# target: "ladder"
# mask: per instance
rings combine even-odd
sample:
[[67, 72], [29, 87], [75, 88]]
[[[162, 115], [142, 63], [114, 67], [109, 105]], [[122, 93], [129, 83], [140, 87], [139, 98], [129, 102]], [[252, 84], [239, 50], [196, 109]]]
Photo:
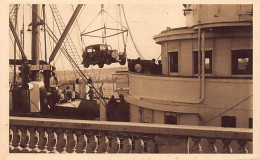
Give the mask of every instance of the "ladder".
[[[76, 48], [70, 35], [68, 34], [65, 39], [62, 45], [67, 51], [73, 59], [77, 65], [80, 69], [85, 71], [85, 68], [81, 65], [82, 61], [82, 57], [79, 54]], [[50, 6], [54, 19], [59, 31], [60, 35], [62, 34], [66, 26], [65, 25], [62, 19], [62, 18], [59, 13], [57, 6], [54, 4], [50, 4]], [[77, 79], [80, 75], [77, 74]]]
[[17, 15], [17, 11], [18, 11], [20, 5], [16, 4], [14, 4], [9, 14], [9, 17], [13, 24], [15, 24], [15, 20]]

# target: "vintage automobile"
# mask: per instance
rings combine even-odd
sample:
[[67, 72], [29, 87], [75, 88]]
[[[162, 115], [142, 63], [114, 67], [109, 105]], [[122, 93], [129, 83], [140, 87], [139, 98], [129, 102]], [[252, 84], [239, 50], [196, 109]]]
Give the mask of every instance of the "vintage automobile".
[[111, 63], [115, 63], [119, 62], [121, 65], [125, 65], [126, 61], [126, 53], [124, 52], [118, 52], [117, 50], [113, 50], [111, 46], [110, 45], [100, 44], [94, 44], [96, 45], [91, 45], [86, 47], [84, 52], [83, 55], [83, 60], [82, 64], [83, 64], [85, 68], [87, 68], [91, 65], [96, 65], [96, 64], [100, 67], [98, 68], [103, 68], [104, 64], [110, 65]]

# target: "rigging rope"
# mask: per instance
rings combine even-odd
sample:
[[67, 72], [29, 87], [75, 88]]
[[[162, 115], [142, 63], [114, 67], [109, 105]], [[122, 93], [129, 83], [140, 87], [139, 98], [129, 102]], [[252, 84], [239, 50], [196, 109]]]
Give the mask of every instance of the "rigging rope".
[[83, 31], [81, 34], [82, 35], [85, 31], [95, 20], [101, 13], [101, 10], [97, 15], [91, 22]]
[[[70, 35], [70, 33], [68, 33], [63, 44], [64, 48], [70, 51], [70, 53], [73, 57], [77, 63], [79, 65], [81, 62], [76, 61], [78, 60], [82, 61], [81, 60], [80, 56], [74, 44]], [[62, 19], [62, 18], [59, 13], [58, 9], [56, 5], [50, 5], [52, 13], [54, 16], [56, 24], [59, 30], [59, 32], [61, 35], [63, 30], [64, 32], [65, 26], [65, 25]], [[70, 30], [70, 32], [74, 29], [75, 25], [74, 24]], [[73, 71], [74, 72], [75, 80], [77, 77], [77, 75], [75, 71]], [[80, 15], [82, 13], [81, 11]], [[77, 21], [77, 18], [76, 19]]]
[[161, 53], [158, 58], [155, 60], [158, 61], [161, 56]]
[[[9, 32], [10, 39], [13, 45], [14, 45], [14, 40], [13, 42], [12, 37], [10, 31]], [[15, 53], [15, 55], [16, 53], [21, 60], [21, 55], [17, 54], [20, 53], [16, 51]], [[16, 72], [16, 76], [18, 78], [14, 81], [16, 81], [17, 79], [20, 80], [20, 78], [18, 74]], [[14, 72], [14, 68], [10, 65], [9, 66]]]
[[[118, 51], [120, 49], [119, 46], [120, 46], [119, 43], [120, 43], [119, 38], [119, 34], [117, 35], [118, 45]], [[118, 19], [118, 10], [117, 9], [118, 9], [116, 5], [116, 18]], [[118, 26], [118, 22], [117, 25], [117, 30], [119, 27]], [[118, 34], [118, 31], [117, 32]]]
[[22, 44], [24, 50], [24, 46], [25, 36], [24, 23], [24, 3], [23, 6], [23, 18], [22, 31], [23, 35]]
[[45, 50], [45, 60], [47, 64], [47, 45], [46, 32], [45, 25], [46, 17], [45, 8], [45, 4], [42, 5], [43, 18], [44, 24], [43, 23], [44, 35], [44, 42], [45, 46], [44, 44]]
[[106, 11], [104, 9], [104, 12], [108, 15], [114, 20], [121, 25], [122, 25], [123, 28], [126, 29], [128, 29], [119, 22]]
[[[124, 45], [124, 53], [126, 53], [126, 41], [124, 37], [124, 33], [123, 32], [122, 37]], [[119, 11], [120, 23], [122, 23], [122, 18], [121, 14], [120, 5], [118, 5]], [[123, 29], [122, 25], [121, 24], [121, 29]], [[128, 31], [127, 34], [128, 36]], [[129, 31], [129, 28], [128, 29]]]
[[[81, 30], [78, 22], [78, 18], [76, 18], [76, 25], [79, 31], [79, 34], [81, 34]], [[78, 39], [81, 49], [83, 49], [83, 44], [79, 37], [78, 38]], [[80, 14], [79, 12], [79, 16], [78, 16], [79, 18], [82, 13], [84, 8], [82, 8]], [[71, 5], [73, 12], [76, 10], [74, 8], [73, 5]], [[74, 24], [74, 26], [75, 26], [75, 25]], [[81, 36], [80, 35], [80, 37], [81, 37]]]
[[[61, 25], [62, 21], [61, 19], [59, 20], [56, 19], [54, 12], [56, 11], [52, 9], [54, 8], [51, 7], [51, 4], [50, 7], [52, 11], [53, 18], [55, 21], [60, 34], [61, 34], [61, 31], [59, 27], [58, 21], [59, 21]], [[64, 67], [62, 59], [61, 58], [61, 62], [63, 67], [64, 72], [66, 72]], [[56, 58], [56, 62], [54, 63], [56, 63], [58, 59], [61, 54], [60, 55], [60, 52]], [[77, 74], [75, 71], [76, 70], [73, 70], [74, 75], [75, 79]], [[66, 81], [66, 77], [64, 74], [65, 78], [65, 82]], [[66, 37], [67, 42], [68, 40], [68, 38]], [[58, 14], [58, 9], [56, 13]], [[54, 25], [54, 20], [53, 22], [53, 27]], [[69, 49], [67, 48], [65, 47], [65, 49]], [[63, 44], [64, 46], [65, 41]], [[56, 6], [54, 5], [53, 5], [54, 7]], [[66, 35], [69, 36], [69, 35], [70, 34]], [[70, 48], [72, 51], [71, 47]]]
[[[82, 78], [86, 84], [92, 87], [98, 96], [102, 98], [99, 98], [99, 100], [107, 110], [107, 103], [101, 96], [101, 95], [97, 90], [92, 83], [88, 83], [87, 79], [88, 79], [85, 75], [80, 69], [75, 62], [70, 56], [64, 48], [62, 45], [60, 49], [67, 59], [68, 59], [72, 66], [78, 73]], [[56, 41], [56, 43], [60, 43], [59, 42], [57, 38], [50, 29], [46, 23], [46, 25], [48, 30], [46, 30], [47, 32], [54, 41]]]
[[[66, 84], [67, 81], [66, 74], [66, 73], [63, 62], [62, 57], [63, 56], [60, 57], [63, 70], [63, 76]], [[50, 49], [53, 50], [54, 48], [54, 42], [55, 44], [54, 40], [52, 44], [51, 41], [51, 37], [49, 34], [48, 38], [49, 36]], [[45, 33], [46, 33], [46, 29], [47, 21], [48, 21], [47, 17], [45, 17], [44, 26]], [[55, 66], [57, 61], [60, 54], [60, 51], [58, 55], [58, 56], [56, 60], [56, 61], [53, 62], [53, 66]], [[54, 18], [52, 18], [53, 20], [53, 31], [55, 34], [54, 23]]]
[[121, 3], [121, 6], [123, 13], [126, 23], [126, 24], [128, 28], [129, 33], [132, 40], [134, 46], [137, 52], [140, 57], [140, 59], [144, 60], [145, 59], [139, 50], [134, 40], [131, 32], [129, 26], [128, 21], [127, 21], [124, 9], [123, 5]]
[[63, 72], [65, 79], [65, 84], [67, 82], [66, 77], [66, 73], [63, 62], [62, 57], [62, 55], [60, 58], [62, 63], [63, 71]]
[[203, 125], [216, 118], [222, 115], [228, 111], [231, 110], [239, 105], [244, 102], [248, 99], [254, 95], [251, 95], [249, 96], [243, 100], [233, 106], [229, 108], [223, 112], [206, 121], [201, 124], [202, 125]]
[[[85, 46], [85, 43], [82, 37], [83, 36], [79, 36], [81, 37], [80, 41], [81, 39], [81, 43], [80, 43], [82, 48], [82, 52], [84, 52], [84, 50], [83, 46]], [[79, 31], [80, 35], [81, 34], [81, 30], [78, 22], [78, 17], [76, 20], [77, 27]], [[87, 72], [84, 72], [88, 75], [87, 76], [92, 78], [86, 70], [85, 69], [83, 70]], [[80, 13], [80, 16], [83, 12], [83, 9], [85, 8], [83, 8]], [[74, 10], [74, 9], [73, 5], [71, 5], [72, 7], [73, 12]], [[96, 78], [94, 73], [94, 78], [96, 82]], [[93, 67], [92, 70], [93, 72]]]
[[[9, 30], [9, 33], [10, 39], [13, 45], [14, 45], [14, 39], [13, 41], [12, 36]], [[21, 53], [16, 51], [16, 53], [21, 60], [22, 58], [20, 57], [22, 57]]]
[[[14, 77], [13, 81], [13, 85], [16, 86], [16, 82], [15, 84], [16, 80], [16, 45], [17, 45], [15, 40], [13, 46], [14, 44], [14, 62], [15, 60], [14, 69], [14, 75], [13, 79]], [[15, 32], [17, 32], [18, 28], [18, 19], [17, 21], [18, 17], [18, 7], [17, 7], [14, 12], [15, 12], [14, 14], [15, 18], [14, 16], [15, 25], [14, 23]]]

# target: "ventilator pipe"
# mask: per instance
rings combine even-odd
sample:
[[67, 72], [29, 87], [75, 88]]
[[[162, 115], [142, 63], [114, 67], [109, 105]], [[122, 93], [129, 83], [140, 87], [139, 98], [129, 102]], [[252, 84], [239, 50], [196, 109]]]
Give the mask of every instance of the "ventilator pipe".
[[[205, 97], [205, 32], [204, 30], [201, 34], [201, 31], [199, 27], [198, 32], [198, 64], [199, 81], [200, 83], [200, 96], [198, 100], [192, 101], [175, 101], [173, 102], [182, 103], [189, 103], [198, 104], [204, 101]], [[202, 55], [200, 57], [200, 51], [202, 51]], [[200, 41], [201, 39], [201, 43]]]
[[201, 60], [202, 58], [202, 62], [201, 71], [202, 71], [201, 78], [202, 78], [200, 82], [201, 82], [201, 92], [200, 101], [198, 102], [202, 102], [204, 100], [205, 96], [205, 32], [202, 32], [202, 56]]
[[[180, 103], [187, 103], [198, 104], [204, 101], [205, 97], [205, 31], [204, 31], [201, 33], [200, 27], [198, 30], [198, 67], [199, 78], [200, 86], [200, 96], [198, 100], [190, 101], [181, 100], [179, 101], [175, 101], [173, 102]], [[200, 57], [200, 51], [202, 51], [202, 55]]]

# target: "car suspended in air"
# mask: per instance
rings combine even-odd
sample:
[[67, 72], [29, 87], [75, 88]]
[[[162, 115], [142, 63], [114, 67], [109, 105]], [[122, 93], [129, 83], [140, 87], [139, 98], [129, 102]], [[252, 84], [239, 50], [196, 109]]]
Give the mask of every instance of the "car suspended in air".
[[106, 44], [93, 44], [95, 45], [90, 45], [86, 47], [85, 46], [85, 50], [83, 53], [83, 60], [82, 64], [83, 64], [85, 68], [87, 68], [91, 65], [97, 65], [100, 67], [98, 68], [103, 68], [104, 64], [110, 65], [111, 63], [115, 63], [119, 62], [121, 65], [125, 65], [126, 61], [126, 53], [124, 52], [118, 52], [117, 50], [113, 50], [111, 46]]

